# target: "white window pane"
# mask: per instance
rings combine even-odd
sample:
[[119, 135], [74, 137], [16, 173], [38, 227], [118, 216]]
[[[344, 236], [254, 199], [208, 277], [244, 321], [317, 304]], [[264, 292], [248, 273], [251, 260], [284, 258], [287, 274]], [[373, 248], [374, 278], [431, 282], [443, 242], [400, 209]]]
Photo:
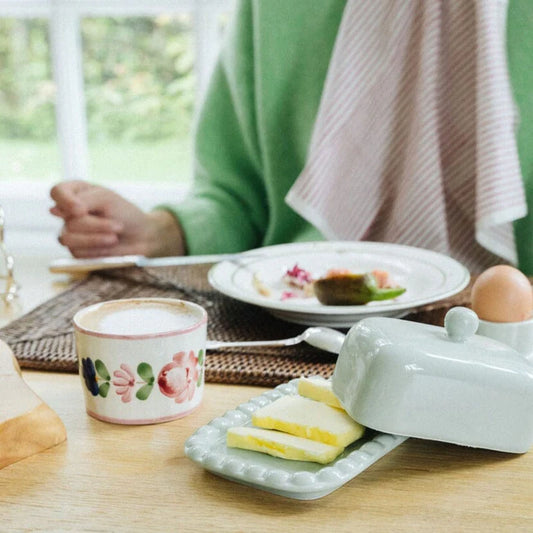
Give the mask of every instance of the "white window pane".
[[[85, 111], [87, 111], [90, 140], [90, 179], [108, 185], [146, 209], [164, 200], [182, 198], [190, 183], [192, 154], [191, 128], [194, 104], [198, 102], [219, 47], [221, 35], [233, 6], [233, 0], [142, 0], [133, 2], [129, 0], [39, 1], [0, 0], [0, 197], [6, 211], [7, 241], [13, 251], [24, 247], [33, 252], [39, 247], [61, 251], [55, 238], [61, 223], [48, 213], [50, 186], [61, 179], [86, 176]], [[91, 28], [98, 20], [108, 21], [108, 28]], [[135, 35], [130, 36], [123, 26], [134, 23]], [[157, 76], [162, 76], [165, 90], [158, 88]], [[184, 43], [186, 52], [178, 54], [175, 48]], [[131, 67], [127, 70], [111, 67], [125, 63]], [[82, 48], [72, 41], [78, 37], [84, 42]], [[81, 86], [80, 64], [85, 86]], [[82, 130], [83, 136], [71, 135]], [[166, 11], [172, 11], [172, 15], [161, 15]], [[182, 43], [175, 44], [178, 35]], [[78, 53], [84, 53], [80, 63]]]
[[60, 180], [60, 161], [56, 136], [55, 101], [55, 87], [52, 79], [49, 42], [48, 21], [43, 19], [24, 19], [0, 18], [0, 179], [13, 182], [32, 180], [50, 183]]
[[90, 175], [92, 180], [108, 184], [125, 181], [129, 183], [150, 182], [177, 183], [190, 181], [192, 150], [191, 130], [195, 98], [194, 53], [194, 39], [191, 17], [185, 14], [150, 17], [112, 18], [105, 17], [83, 18], [81, 25], [83, 44], [83, 64], [89, 135]]

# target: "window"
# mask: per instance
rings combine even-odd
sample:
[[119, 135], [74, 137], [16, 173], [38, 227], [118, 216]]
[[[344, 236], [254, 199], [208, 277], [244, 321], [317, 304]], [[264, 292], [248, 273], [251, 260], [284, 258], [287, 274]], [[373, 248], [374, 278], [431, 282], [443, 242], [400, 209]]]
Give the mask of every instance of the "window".
[[51, 181], [59, 179], [60, 174], [59, 155], [56, 134], [55, 103], [55, 87], [52, 74], [47, 20], [42, 18], [19, 19], [13, 18], [1, 18], [0, 24], [0, 114], [0, 180], [22, 181], [29, 178]]
[[191, 126], [196, 105], [205, 86], [218, 51], [224, 25], [233, 6], [233, 0], [0, 0], [0, 202], [6, 213], [6, 240], [8, 247], [20, 249], [53, 244], [61, 223], [48, 214], [48, 190], [57, 180], [78, 177], [110, 186], [145, 208], [169, 198], [180, 198], [186, 190], [191, 174]]
[[177, 183], [186, 181], [190, 177], [191, 159], [191, 128], [195, 93], [193, 21], [190, 14], [147, 17], [93, 17], [83, 19], [81, 29], [83, 48], [83, 66], [89, 147], [89, 174], [101, 183], [126, 182]]

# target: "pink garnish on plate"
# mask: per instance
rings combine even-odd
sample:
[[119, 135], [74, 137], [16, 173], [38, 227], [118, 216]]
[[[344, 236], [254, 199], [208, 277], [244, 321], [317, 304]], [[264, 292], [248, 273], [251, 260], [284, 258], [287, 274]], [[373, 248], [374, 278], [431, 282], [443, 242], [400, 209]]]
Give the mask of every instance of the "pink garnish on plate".
[[312, 274], [308, 271], [299, 267], [296, 263], [292, 268], [287, 270], [284, 279], [287, 283], [298, 288], [302, 289], [313, 282]]
[[283, 291], [281, 295], [281, 300], [285, 300], [298, 297], [298, 296], [295, 292], [291, 291]]

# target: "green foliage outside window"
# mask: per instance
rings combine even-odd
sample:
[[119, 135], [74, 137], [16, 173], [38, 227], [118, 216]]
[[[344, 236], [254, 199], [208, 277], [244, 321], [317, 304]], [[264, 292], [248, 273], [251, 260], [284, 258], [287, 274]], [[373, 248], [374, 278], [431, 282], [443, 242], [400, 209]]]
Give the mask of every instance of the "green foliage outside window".
[[86, 99], [89, 123], [89, 137], [93, 140], [116, 139], [126, 141], [149, 141], [188, 134], [194, 105], [194, 90], [193, 63], [190, 24], [188, 17], [174, 17], [161, 16], [154, 18], [88, 18], [83, 20], [82, 26]]
[[0, 137], [14, 139], [48, 140], [55, 137], [55, 112], [54, 108], [55, 90], [50, 69], [47, 21], [41, 20], [0, 19]]
[[[95, 142], [110, 140], [147, 142], [188, 135], [193, 110], [194, 90], [193, 64], [190, 22], [187, 16], [161, 16], [153, 18], [82, 18], [83, 59], [86, 99], [90, 139]], [[51, 71], [48, 21], [40, 19], [0, 19], [0, 137], [12, 140], [21, 139], [48, 142], [56, 137], [55, 111], [55, 88]]]

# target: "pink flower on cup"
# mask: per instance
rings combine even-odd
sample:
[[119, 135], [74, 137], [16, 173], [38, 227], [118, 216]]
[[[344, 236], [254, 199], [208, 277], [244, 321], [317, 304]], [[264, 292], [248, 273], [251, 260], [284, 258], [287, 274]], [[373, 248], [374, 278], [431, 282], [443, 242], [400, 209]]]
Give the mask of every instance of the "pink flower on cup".
[[176, 353], [173, 357], [173, 361], [162, 368], [159, 374], [157, 382], [162, 393], [168, 397], [173, 398], [176, 403], [182, 403], [193, 398], [196, 389], [196, 385], [199, 376], [197, 367], [198, 359], [195, 355], [194, 351], [191, 350], [188, 355], [184, 352]]
[[116, 370], [112, 373], [115, 378], [112, 382], [116, 389], [116, 393], [121, 396], [121, 402], [127, 403], [131, 401], [133, 389], [135, 385], [135, 375], [127, 364], [121, 364], [120, 367], [121, 370]]

